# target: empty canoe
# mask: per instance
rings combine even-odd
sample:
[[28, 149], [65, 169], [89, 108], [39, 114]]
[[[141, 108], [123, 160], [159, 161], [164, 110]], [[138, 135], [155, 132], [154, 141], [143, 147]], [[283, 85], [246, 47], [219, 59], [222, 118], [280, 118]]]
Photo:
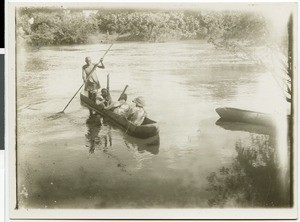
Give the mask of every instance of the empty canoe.
[[264, 113], [245, 110], [233, 108], [225, 107], [221, 107], [216, 109], [217, 114], [218, 113], [222, 120], [234, 122], [242, 122], [254, 124], [265, 125], [273, 125], [274, 121], [272, 115]]

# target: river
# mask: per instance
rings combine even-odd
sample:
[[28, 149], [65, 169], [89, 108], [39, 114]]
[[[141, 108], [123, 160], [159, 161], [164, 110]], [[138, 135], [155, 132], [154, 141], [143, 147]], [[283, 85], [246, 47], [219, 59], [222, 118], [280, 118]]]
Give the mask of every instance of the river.
[[109, 46], [108, 44], [46, 47], [33, 51], [19, 50], [17, 64], [17, 143], [18, 165], [17, 169], [18, 201], [20, 208], [82, 208], [191, 208], [232, 207], [236, 208], [269, 207], [290, 207], [290, 153], [288, 147], [278, 129], [239, 123], [227, 123], [217, 122], [219, 117], [214, 108], [225, 106], [274, 113], [285, 111], [280, 92], [271, 74], [252, 62], [238, 59], [224, 50], [216, 49], [211, 45], [201, 41], [189, 41], [185, 42], [155, 43], [115, 43], [104, 59], [105, 69], [97, 70], [101, 85], [106, 87], [106, 76], [110, 73], [110, 85], [112, 97], [116, 99], [128, 83], [128, 102], [139, 95], [146, 99], [146, 109], [149, 117], [157, 122], [160, 130], [159, 142], [151, 143], [128, 136], [121, 130], [105, 120], [101, 125], [97, 119], [88, 121], [89, 113], [86, 107], [82, 106], [78, 94], [60, 118], [47, 118], [61, 111], [82, 83], [81, 70], [85, 57], [90, 56], [93, 62], [97, 62]]

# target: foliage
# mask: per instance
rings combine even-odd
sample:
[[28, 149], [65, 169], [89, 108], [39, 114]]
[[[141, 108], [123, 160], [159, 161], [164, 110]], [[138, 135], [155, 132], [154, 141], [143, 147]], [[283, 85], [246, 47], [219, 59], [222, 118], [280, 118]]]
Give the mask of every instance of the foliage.
[[263, 38], [266, 32], [266, 29], [263, 17], [250, 13], [235, 11], [225, 11], [221, 12], [213, 11], [202, 11], [198, 12], [179, 10], [173, 11], [117, 9], [112, 10], [104, 9], [94, 10], [97, 12], [86, 16], [85, 12], [89, 10], [70, 10], [59, 8], [21, 8], [18, 10], [17, 25], [22, 31], [17, 34], [23, 38], [27, 38], [27, 42], [36, 45], [69, 44], [76, 44], [87, 43], [90, 35], [104, 34], [108, 36], [117, 34], [120, 40], [162, 42], [172, 40], [201, 39], [207, 39], [215, 45], [222, 45], [226, 40], [247, 37], [247, 39]]
[[106, 31], [111, 34], [116, 32], [120, 34], [127, 33], [127, 40], [144, 41], [163, 41], [175, 39], [175, 40], [186, 39], [190, 39], [196, 37], [197, 33], [203, 31], [199, 25], [199, 21], [194, 17], [186, 15], [184, 12], [176, 11], [126, 11], [114, 13], [108, 13], [100, 11], [97, 14], [97, 18], [99, 21], [99, 27], [100, 31], [104, 32]]
[[241, 207], [254, 207], [252, 206], [268, 207], [289, 206], [289, 196], [280, 197], [278, 194], [281, 187], [280, 182], [281, 178], [278, 177], [279, 168], [277, 152], [276, 153], [271, 141], [271, 137], [264, 135], [251, 135], [249, 144], [242, 143], [241, 141], [236, 143], [237, 156], [229, 167], [221, 167], [218, 172], [211, 172], [207, 178], [209, 185], [208, 191], [211, 191], [211, 197], [207, 203], [211, 206], [216, 206], [223, 207], [231, 204], [240, 206]]
[[210, 41], [216, 45], [221, 46], [225, 46], [228, 44], [240, 43], [248, 46], [252, 46], [256, 45], [263, 44], [267, 41], [268, 30], [267, 28], [266, 19], [260, 14], [253, 13], [240, 11], [225, 11], [216, 13], [209, 12], [203, 16], [206, 26], [209, 30], [209, 35]]
[[86, 43], [90, 34], [96, 33], [97, 29], [97, 21], [91, 17], [87, 17], [81, 12], [76, 11], [71, 13], [69, 11], [57, 10], [49, 10], [49, 9], [45, 12], [42, 10], [21, 10], [17, 19], [17, 27], [22, 28], [23, 32], [19, 33], [22, 38], [29, 38], [28, 42], [34, 45], [50, 45], [73, 44], [79, 44]]
[[[236, 56], [243, 59], [256, 61], [258, 65], [264, 68], [272, 74], [284, 96], [285, 96], [287, 102], [292, 102], [292, 72], [291, 65], [292, 57], [287, 55], [292, 53], [290, 46], [292, 40], [286, 40], [292, 36], [292, 16], [287, 25], [287, 33], [281, 37], [283, 39], [274, 39], [268, 29], [267, 19], [260, 14], [247, 12], [231, 11], [216, 12], [209, 12], [202, 17], [208, 29], [208, 41], [215, 45], [215, 46], [231, 52]], [[281, 67], [277, 66], [281, 63]]]

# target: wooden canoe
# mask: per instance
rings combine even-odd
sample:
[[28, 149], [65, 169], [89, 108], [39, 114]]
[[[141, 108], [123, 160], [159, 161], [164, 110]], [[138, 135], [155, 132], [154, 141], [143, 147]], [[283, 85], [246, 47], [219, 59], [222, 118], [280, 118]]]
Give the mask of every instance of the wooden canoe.
[[104, 110], [100, 104], [100, 106], [96, 104], [91, 100], [90, 100], [85, 92], [82, 92], [80, 95], [81, 103], [91, 109], [98, 113], [104, 117], [108, 118], [111, 122], [115, 124], [129, 135], [135, 137], [144, 139], [147, 138], [152, 137], [158, 134], [159, 132], [158, 127], [156, 122], [146, 117], [142, 125], [138, 126], [137, 126], [133, 124], [124, 117], [123, 117], [108, 110]]
[[221, 107], [216, 109], [217, 114], [218, 113], [222, 120], [233, 122], [241, 122], [253, 124], [264, 125], [274, 125], [274, 121], [272, 116], [269, 114], [258, 112], [233, 108], [225, 107]]

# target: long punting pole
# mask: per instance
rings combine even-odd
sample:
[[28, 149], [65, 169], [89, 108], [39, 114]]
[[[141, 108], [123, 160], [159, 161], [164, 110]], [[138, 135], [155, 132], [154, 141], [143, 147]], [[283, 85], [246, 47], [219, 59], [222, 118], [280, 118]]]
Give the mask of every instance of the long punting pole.
[[294, 197], [295, 199], [294, 192], [294, 148], [295, 150], [294, 143], [294, 92], [294, 54], [293, 52], [294, 48], [294, 44], [293, 39], [294, 41], [293, 34], [294, 34], [293, 29], [293, 14], [291, 14], [288, 23], [288, 74], [290, 78], [291, 82], [291, 102], [291, 106], [290, 104], [291, 110], [291, 118], [289, 119], [288, 126], [288, 137], [290, 141], [290, 206], [292, 207], [294, 204]]

